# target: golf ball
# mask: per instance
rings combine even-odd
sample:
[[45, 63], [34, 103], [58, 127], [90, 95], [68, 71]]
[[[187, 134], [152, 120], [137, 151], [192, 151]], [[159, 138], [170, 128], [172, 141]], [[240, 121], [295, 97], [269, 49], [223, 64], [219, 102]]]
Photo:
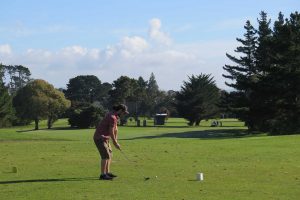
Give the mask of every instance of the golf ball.
[[158, 178], [158, 176], [155, 176], [155, 178]]

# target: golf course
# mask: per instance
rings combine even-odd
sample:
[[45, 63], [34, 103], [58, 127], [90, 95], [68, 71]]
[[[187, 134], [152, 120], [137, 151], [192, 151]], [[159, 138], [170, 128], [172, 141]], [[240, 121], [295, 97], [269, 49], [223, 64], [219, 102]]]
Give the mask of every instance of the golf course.
[[[147, 119], [147, 127], [136, 127], [133, 121], [124, 126], [119, 126], [119, 142], [124, 154], [113, 148], [113, 155], [112, 172], [119, 176], [112, 181], [99, 180], [99, 155], [93, 141], [94, 129], [70, 129], [66, 119], [61, 119], [54, 124], [52, 129], [47, 129], [46, 121], [41, 121], [40, 130], [34, 130], [34, 124], [27, 126], [0, 129], [0, 196], [2, 200], [33, 199], [75, 199], [144, 200], [170, 199], [187, 200], [196, 200], [200, 199], [211, 200], [269, 199], [292, 200], [300, 199], [300, 135], [270, 136], [266, 134], [248, 134], [247, 129], [242, 122], [235, 119], [222, 119], [222, 127], [210, 127], [211, 121], [202, 121], [198, 127], [189, 127], [184, 119], [176, 118], [169, 118], [165, 126], [153, 126], [153, 121]], [[203, 173], [204, 181], [196, 181], [196, 173]], [[149, 176], [149, 180], [144, 179]]]

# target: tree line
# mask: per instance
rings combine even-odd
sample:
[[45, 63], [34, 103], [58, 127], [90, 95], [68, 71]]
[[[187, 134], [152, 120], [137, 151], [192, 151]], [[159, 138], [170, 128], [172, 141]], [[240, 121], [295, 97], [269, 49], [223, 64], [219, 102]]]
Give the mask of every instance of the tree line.
[[[81, 75], [70, 79], [65, 89], [56, 89], [50, 84], [42, 80], [31, 80], [29, 69], [20, 65], [16, 66], [10, 66], [0, 65], [0, 127], [28, 123], [35, 120], [37, 130], [39, 120], [48, 119], [48, 129], [60, 117], [69, 118], [69, 122], [72, 127], [93, 127], [115, 103], [123, 103], [128, 106], [131, 117], [136, 120], [140, 117], [153, 117], [155, 113], [166, 113], [170, 116], [186, 118], [190, 126], [200, 125], [201, 120], [223, 116], [234, 116], [245, 122], [250, 131], [269, 132], [273, 134], [300, 133], [300, 105], [299, 101], [300, 89], [300, 17], [298, 12], [292, 13], [289, 18], [284, 18], [283, 14], [279, 13], [278, 18], [274, 23], [273, 28], [269, 27], [272, 23], [265, 12], [261, 12], [258, 21], [258, 28], [254, 28], [250, 21], [246, 20], [244, 38], [236, 38], [240, 45], [235, 49], [236, 55], [225, 54], [233, 64], [222, 66], [225, 71], [223, 75], [227, 80], [226, 84], [234, 90], [230, 92], [222, 90], [217, 87], [213, 77], [209, 74], [191, 75], [182, 85], [179, 91], [161, 91], [152, 72], [148, 80], [141, 77], [136, 79], [125, 76], [121, 76], [111, 83], [103, 82], [93, 75]], [[126, 119], [121, 119], [121, 123], [126, 123]]]
[[[127, 105], [131, 117], [137, 120], [141, 117], [146, 117], [151, 118], [157, 113], [167, 113], [169, 116], [178, 117], [182, 116], [189, 120], [189, 125], [199, 125], [201, 119], [206, 119], [216, 114], [217, 107], [216, 103], [219, 98], [219, 91], [211, 75], [202, 74], [198, 76], [194, 76], [189, 77], [189, 81], [185, 82], [181, 92], [173, 91], [164, 91], [159, 89], [154, 73], [152, 73], [147, 81], [142, 76], [137, 79], [121, 76], [111, 84], [106, 82], [102, 83], [95, 75], [80, 75], [70, 79], [67, 85], [66, 89], [56, 89], [50, 84], [43, 80], [38, 79], [34, 80], [30, 78], [30, 73], [28, 68], [22, 66], [26, 75], [21, 75], [22, 81], [23, 85], [18, 85], [18, 87], [11, 83], [12, 79], [5, 77], [9, 69], [20, 66], [10, 66], [0, 65], [2, 74], [1, 82], [0, 105], [1, 110], [0, 127], [12, 125], [23, 125], [35, 121], [35, 129], [39, 128], [39, 121], [43, 119], [47, 119], [48, 128], [51, 128], [54, 122], [59, 118], [64, 117], [69, 118], [69, 124], [73, 127], [85, 128], [95, 126], [104, 115], [114, 104], [123, 103]], [[126, 123], [126, 119], [121, 119], [121, 123]], [[4, 79], [9, 79], [6, 85]], [[187, 98], [189, 103], [185, 103]], [[195, 110], [193, 106], [197, 107]]]
[[244, 38], [236, 38], [240, 44], [235, 51], [240, 56], [225, 55], [235, 64], [229, 65], [225, 65], [223, 68], [227, 73], [222, 76], [232, 81], [225, 83], [235, 90], [224, 94], [223, 103], [225, 109], [235, 113], [239, 118], [245, 122], [250, 131], [258, 131], [271, 132], [272, 134], [295, 133], [300, 131], [300, 15], [298, 12], [292, 13], [289, 18], [284, 18], [283, 14], [279, 13], [278, 18], [274, 23], [273, 27], [270, 27], [271, 21], [265, 12], [261, 12], [258, 21], [258, 28], [254, 28], [250, 21], [247, 21], [244, 27], [245, 31]]
[[[38, 79], [34, 80], [30, 79], [31, 74], [29, 69], [21, 65], [9, 66], [1, 64], [0, 67], [0, 127], [4, 127], [12, 125], [25, 125], [33, 121], [35, 122], [35, 129], [38, 129], [38, 124], [41, 119], [47, 119], [49, 129], [52, 125], [69, 106], [70, 102], [67, 100], [62, 92], [56, 89], [50, 84], [43, 80]], [[8, 79], [8, 83], [5, 85], [5, 79]]]

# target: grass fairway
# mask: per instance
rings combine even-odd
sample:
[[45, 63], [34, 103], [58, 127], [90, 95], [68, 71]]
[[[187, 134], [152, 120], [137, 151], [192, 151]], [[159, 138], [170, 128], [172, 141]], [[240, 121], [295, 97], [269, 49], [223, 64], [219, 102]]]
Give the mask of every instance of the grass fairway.
[[[71, 130], [67, 128], [66, 121], [62, 120], [58, 121], [52, 130], [43, 129], [38, 131], [31, 131], [32, 126], [7, 129], [0, 129], [0, 196], [2, 200], [31, 199], [107, 199], [150, 200], [165, 199], [194, 200], [203, 199], [208, 200], [213, 199], [244, 200], [263, 199], [298, 200], [300, 196], [300, 135], [283, 136], [247, 135], [242, 123], [234, 120], [225, 120], [222, 127], [215, 128], [209, 127], [210, 122], [203, 122], [200, 127], [187, 127], [185, 122], [181, 119], [170, 119], [165, 127], [135, 127], [131, 126], [119, 127], [119, 141], [123, 150], [133, 162], [128, 162], [119, 151], [114, 150], [114, 159], [111, 170], [120, 176], [113, 181], [99, 181], [99, 156], [92, 139], [94, 129]], [[200, 182], [195, 180], [197, 172], [204, 172], [204, 181]], [[147, 181], [144, 181], [137, 168], [146, 176], [151, 178]], [[12, 171], [15, 166], [18, 172]], [[41, 128], [46, 127], [42, 123]]]

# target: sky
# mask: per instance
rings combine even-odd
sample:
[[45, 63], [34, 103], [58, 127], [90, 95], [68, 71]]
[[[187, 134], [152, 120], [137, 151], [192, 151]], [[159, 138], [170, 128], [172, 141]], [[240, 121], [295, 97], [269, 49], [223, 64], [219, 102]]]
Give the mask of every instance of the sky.
[[221, 75], [226, 72], [221, 68], [226, 64], [231, 64], [227, 57], [226, 53], [235, 55], [234, 51], [238, 44], [235, 38], [243, 38], [245, 21], [249, 20], [256, 27], [260, 12], [265, 11], [272, 22], [276, 21], [279, 12], [282, 12], [287, 19], [292, 12], [299, 11], [300, 5], [300, 0], [211, 0], [207, 1], [201, 0], [82, 0], [34, 0], [1, 0], [0, 25], [0, 63], [7, 65], [22, 65], [29, 68], [33, 78], [45, 80], [57, 88], [65, 88], [70, 79], [80, 75], [96, 75], [100, 81], [112, 83], [121, 76], [126, 76], [133, 78], [143, 77], [147, 81], [153, 71], [160, 89], [178, 91], [189, 76], [203, 73], [212, 75], [218, 87], [222, 89], [230, 89], [224, 84], [225, 80]]

